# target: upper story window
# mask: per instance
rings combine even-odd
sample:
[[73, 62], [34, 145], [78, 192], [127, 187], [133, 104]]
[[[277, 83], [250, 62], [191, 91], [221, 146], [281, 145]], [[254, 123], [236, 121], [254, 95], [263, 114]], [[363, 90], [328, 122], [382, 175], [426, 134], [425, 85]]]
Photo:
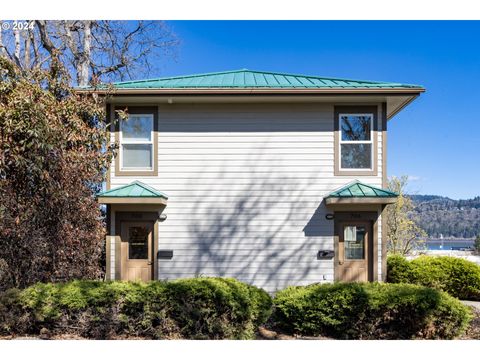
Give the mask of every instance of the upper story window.
[[339, 123], [340, 137], [339, 141], [340, 151], [340, 170], [371, 170], [373, 161], [373, 136], [372, 132], [373, 124], [373, 114], [339, 114]]
[[115, 141], [119, 146], [118, 152], [115, 158], [115, 169], [114, 176], [158, 176], [158, 106], [131, 106], [121, 105], [114, 107], [110, 106], [110, 119], [114, 122], [116, 110], [123, 110], [127, 109], [128, 115], [128, 119], [120, 119], [111, 127], [115, 133]]
[[121, 170], [127, 171], [132, 170], [153, 170], [153, 128], [154, 118], [153, 114], [130, 114], [128, 119], [122, 120], [120, 122], [120, 156]]
[[340, 105], [334, 107], [334, 176], [378, 176], [378, 141], [377, 137], [378, 125], [378, 106], [372, 105]]

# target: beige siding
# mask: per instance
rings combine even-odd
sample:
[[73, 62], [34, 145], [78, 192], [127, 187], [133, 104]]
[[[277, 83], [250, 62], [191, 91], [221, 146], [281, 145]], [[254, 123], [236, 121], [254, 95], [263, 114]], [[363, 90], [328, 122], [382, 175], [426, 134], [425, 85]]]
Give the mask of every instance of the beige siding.
[[[114, 164], [111, 170], [111, 188], [139, 180], [168, 194], [167, 220], [159, 226], [159, 249], [174, 250], [173, 260], [159, 260], [158, 275], [161, 280], [200, 275], [210, 276], [231, 276], [273, 291], [289, 285], [334, 280], [333, 260], [317, 260], [317, 251], [323, 249], [333, 249], [333, 222], [325, 219], [327, 211], [322, 202], [324, 195], [356, 178], [355, 176], [334, 176], [333, 104], [303, 105], [247, 105], [173, 105], [160, 107], [159, 120], [158, 177], [115, 177]], [[378, 187], [382, 186], [381, 132], [378, 132], [378, 176], [363, 176], [358, 180]], [[381, 270], [381, 257], [379, 257], [379, 274]]]

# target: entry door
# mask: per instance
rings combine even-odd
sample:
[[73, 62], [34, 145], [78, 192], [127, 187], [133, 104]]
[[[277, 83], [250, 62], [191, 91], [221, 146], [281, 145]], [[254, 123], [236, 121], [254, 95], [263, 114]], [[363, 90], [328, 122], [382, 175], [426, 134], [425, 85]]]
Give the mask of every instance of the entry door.
[[122, 260], [121, 269], [122, 280], [133, 281], [147, 281], [152, 280], [153, 270], [153, 223], [149, 222], [122, 222], [121, 247]]
[[352, 282], [365, 282], [370, 280], [369, 271], [370, 252], [371, 240], [371, 222], [350, 222], [340, 222], [340, 226], [338, 236], [339, 241], [338, 248], [338, 260], [337, 271], [339, 272], [338, 277], [339, 281]]

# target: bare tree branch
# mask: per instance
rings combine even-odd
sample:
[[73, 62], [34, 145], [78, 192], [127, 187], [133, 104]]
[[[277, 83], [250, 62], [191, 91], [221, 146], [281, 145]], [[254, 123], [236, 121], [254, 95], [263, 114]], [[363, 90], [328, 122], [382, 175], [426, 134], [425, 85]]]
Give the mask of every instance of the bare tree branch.
[[48, 35], [46, 27], [46, 21], [44, 20], [37, 20], [36, 23], [39, 30], [42, 45], [50, 54], [52, 57], [54, 54], [55, 50], [57, 50]]
[[[36, 69], [47, 66], [51, 63], [52, 57], [56, 57], [62, 62], [77, 85], [85, 86], [92, 82], [102, 81], [107, 82], [149, 76], [153, 72], [158, 70], [159, 59], [164, 56], [173, 56], [179, 41], [163, 21], [112, 21], [108, 20], [94, 21], [81, 20], [69, 21], [55, 21], [35, 20], [35, 29], [30, 29], [24, 33], [19, 33], [13, 36], [13, 32], [0, 34], [0, 53], [14, 61], [20, 67], [25, 70]], [[24, 38], [20, 44], [18, 40]]]

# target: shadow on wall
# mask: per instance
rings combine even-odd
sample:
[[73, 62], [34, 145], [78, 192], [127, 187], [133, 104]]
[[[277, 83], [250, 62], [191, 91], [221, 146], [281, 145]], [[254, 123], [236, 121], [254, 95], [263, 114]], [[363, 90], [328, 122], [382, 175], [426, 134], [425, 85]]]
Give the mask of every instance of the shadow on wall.
[[[323, 221], [325, 212], [324, 205], [317, 206], [319, 200], [305, 193], [315, 182], [315, 178], [299, 179], [293, 174], [287, 176], [283, 173], [272, 171], [263, 171], [254, 166], [250, 168], [246, 164], [244, 174], [249, 174], [249, 178], [243, 184], [221, 192], [220, 198], [216, 191], [209, 192], [194, 204], [191, 216], [197, 221], [189, 221], [188, 232], [197, 252], [194, 263], [196, 275], [212, 275], [235, 278], [264, 288], [270, 291], [283, 288], [294, 283], [316, 282], [324, 280], [322, 272], [328, 261], [317, 261], [317, 251], [324, 247], [318, 237], [331, 237], [332, 228]], [[228, 172], [228, 164], [226, 161], [215, 183], [224, 183], [226, 177], [233, 178]], [[251, 158], [244, 162], [250, 165], [263, 158], [261, 153]]]
[[[321, 202], [303, 229], [303, 231], [306, 237], [325, 236], [333, 236], [333, 224], [334, 224], [333, 220], [326, 220], [325, 216], [328, 213], [332, 213], [332, 211], [326, 209], [326, 204], [323, 198]], [[327, 221], [328, 221], [331, 226], [331, 231], [327, 234], [325, 234], [325, 229], [317, 225]], [[333, 241], [332, 246], [329, 250], [333, 250]]]

